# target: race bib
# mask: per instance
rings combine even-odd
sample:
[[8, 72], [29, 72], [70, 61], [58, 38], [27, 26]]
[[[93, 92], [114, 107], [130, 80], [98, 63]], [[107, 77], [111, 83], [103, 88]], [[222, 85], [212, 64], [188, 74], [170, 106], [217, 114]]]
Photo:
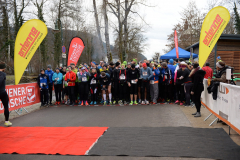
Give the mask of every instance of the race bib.
[[154, 84], [154, 80], [150, 80], [150, 84]]
[[47, 84], [45, 83], [40, 83], [40, 86], [42, 87]]
[[87, 81], [87, 77], [82, 77], [82, 81], [85, 82]]
[[66, 80], [65, 83], [66, 86], [68, 84]]
[[147, 72], [143, 72], [143, 76], [147, 76]]
[[125, 80], [125, 75], [121, 75], [120, 78], [120, 80]]
[[138, 83], [134, 80], [131, 80], [132, 85], [133, 84], [134, 84]]
[[91, 84], [96, 84], [96, 80], [91, 80]]
[[109, 80], [104, 80], [102, 81], [107, 82]]
[[167, 75], [165, 75], [165, 79], [168, 79]]

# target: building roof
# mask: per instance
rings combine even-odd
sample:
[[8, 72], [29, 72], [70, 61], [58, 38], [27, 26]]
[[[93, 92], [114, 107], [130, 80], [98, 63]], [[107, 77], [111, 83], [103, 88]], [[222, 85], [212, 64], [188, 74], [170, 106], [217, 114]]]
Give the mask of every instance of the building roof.
[[[230, 40], [240, 40], [240, 34], [222, 34], [219, 39]], [[190, 48], [195, 48], [199, 47], [199, 42], [196, 43], [186, 48], [185, 49], [185, 50], [190, 51]]]

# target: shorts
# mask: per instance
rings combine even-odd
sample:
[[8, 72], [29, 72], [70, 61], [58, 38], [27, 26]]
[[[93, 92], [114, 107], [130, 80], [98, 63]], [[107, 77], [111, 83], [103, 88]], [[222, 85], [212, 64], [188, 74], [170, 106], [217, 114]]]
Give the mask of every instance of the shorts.
[[64, 94], [68, 96], [69, 95], [68, 92], [68, 87], [65, 86], [64, 90]]

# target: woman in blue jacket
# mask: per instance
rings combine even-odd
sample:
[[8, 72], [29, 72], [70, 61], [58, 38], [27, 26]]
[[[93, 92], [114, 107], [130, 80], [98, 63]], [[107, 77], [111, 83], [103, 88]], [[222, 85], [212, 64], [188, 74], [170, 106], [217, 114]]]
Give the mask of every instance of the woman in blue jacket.
[[56, 101], [55, 105], [59, 105], [61, 102], [61, 98], [62, 82], [63, 76], [59, 69], [60, 68], [56, 68], [56, 72], [54, 73], [52, 77], [52, 81], [54, 82], [54, 89], [55, 91]]

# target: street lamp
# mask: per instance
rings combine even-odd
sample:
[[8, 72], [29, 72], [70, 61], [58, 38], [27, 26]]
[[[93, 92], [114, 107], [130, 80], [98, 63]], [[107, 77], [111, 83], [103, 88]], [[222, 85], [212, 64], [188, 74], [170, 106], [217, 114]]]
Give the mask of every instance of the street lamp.
[[[58, 20], [60, 22], [60, 26], [61, 32], [60, 30], [61, 34], [61, 39], [62, 45], [63, 47], [63, 38], [62, 25], [61, 21], [58, 17], [58, 19], [56, 19], [55, 26], [55, 30], [54, 28], [53, 32], [58, 33], [59, 31]], [[62, 57], [62, 68], [64, 65], [64, 59], [66, 59]]]

